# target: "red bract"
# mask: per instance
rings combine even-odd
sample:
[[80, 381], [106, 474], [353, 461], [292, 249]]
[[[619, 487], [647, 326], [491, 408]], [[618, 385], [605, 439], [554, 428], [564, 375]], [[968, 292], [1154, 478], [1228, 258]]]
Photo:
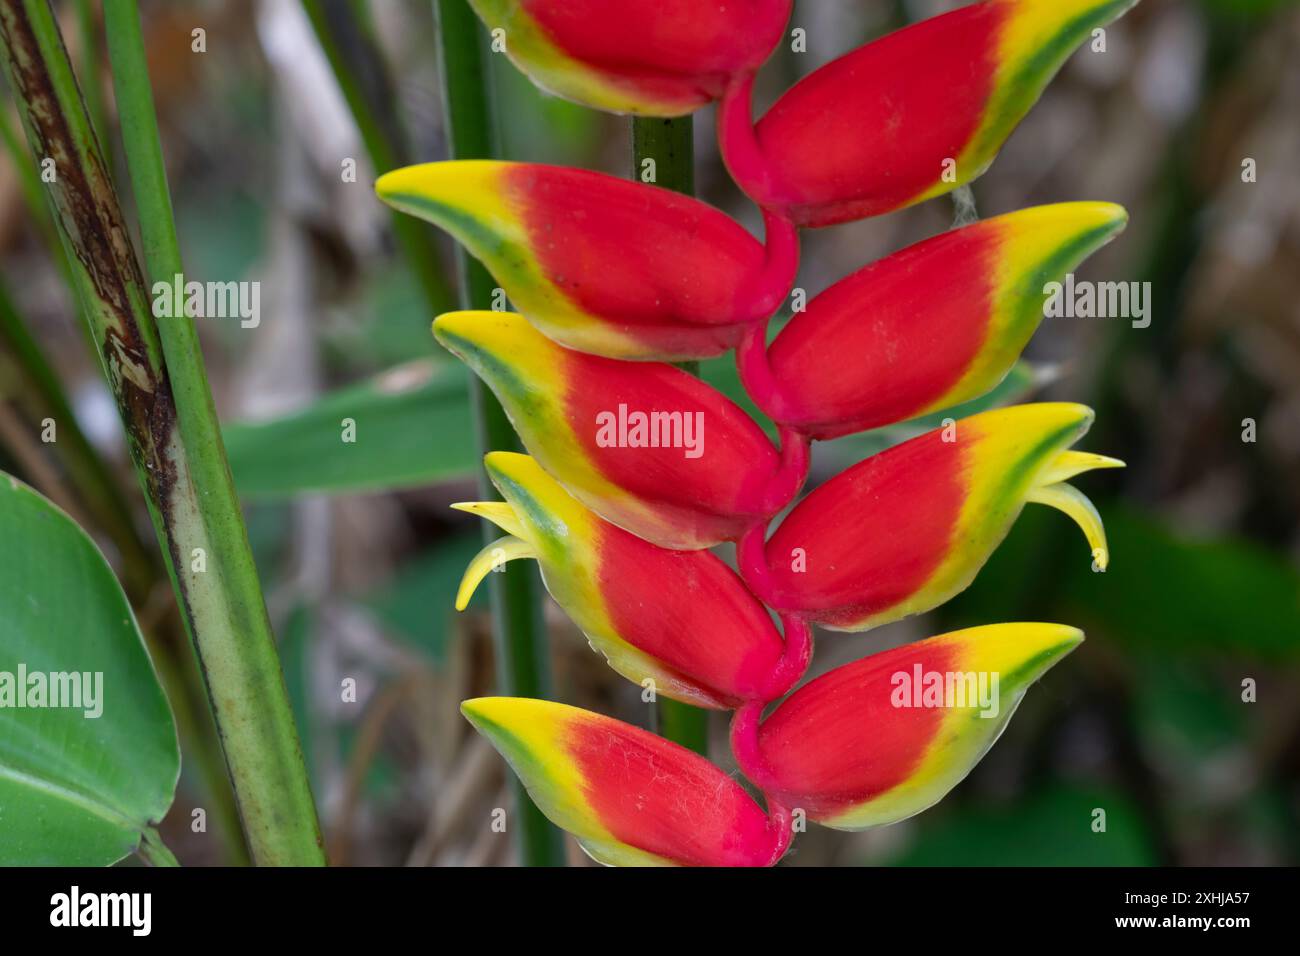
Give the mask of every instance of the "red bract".
[[530, 796], [549, 818], [573, 834], [594, 859], [612, 865], [768, 866], [776, 862], [788, 846], [791, 832], [786, 819], [769, 819], [755, 801], [733, 780], [703, 757], [631, 725], [583, 710], [545, 701], [513, 698], [482, 698], [462, 703], [462, 712], [500, 751], [527, 786]]
[[766, 350], [761, 326], [749, 331], [736, 359], [746, 390], [769, 416], [814, 438], [828, 439], [950, 408], [987, 392], [1006, 376], [1044, 316], [1044, 284], [1061, 278], [1096, 248], [1113, 238], [1128, 220], [1123, 208], [1113, 204], [1080, 202], [1037, 207], [993, 218], [925, 240], [868, 266], [830, 287], [795, 315]]
[[499, 38], [512, 61], [540, 86], [566, 98], [604, 110], [658, 116], [675, 116], [689, 113], [721, 95], [732, 76], [756, 69], [772, 51], [790, 14], [791, 0], [729, 0], [723, 3], [692, 0], [471, 0], [471, 4], [489, 29], [504, 31]]
[[578, 499], [607, 520], [663, 547], [692, 550], [734, 540], [784, 507], [800, 488], [807, 470], [807, 444], [797, 434], [788, 436], [780, 452], [745, 411], [712, 387], [677, 368], [662, 363], [618, 361], [562, 348], [538, 332], [517, 314], [496, 312], [460, 312], [441, 315], [433, 325], [437, 339], [478, 373], [497, 395], [529, 452]]
[[797, 237], [789, 223], [769, 214], [766, 248], [729, 217], [705, 203], [668, 190], [583, 170], [524, 163], [465, 161], [410, 166], [384, 175], [376, 184], [377, 194], [392, 206], [446, 228], [487, 266], [515, 307], [547, 336], [571, 348], [616, 358], [681, 360], [715, 356], [736, 345], [747, 326], [766, 320], [788, 294], [798, 265]]
[[670, 551], [630, 534], [587, 510], [529, 456], [494, 451], [485, 461], [490, 479], [507, 501], [462, 503], [452, 507], [482, 515], [510, 535], [486, 546], [470, 565], [458, 593], [457, 608], [463, 610], [476, 586], [503, 562], [520, 558], [537, 559], [547, 590], [617, 673], [662, 695], [716, 710], [734, 707], [747, 700], [768, 700], [785, 694], [805, 670], [811, 650], [809, 628], [796, 618], [786, 621], [784, 640], [776, 629], [766, 608], [751, 594], [734, 571], [709, 551]]
[[1078, 629], [1056, 624], [999, 624], [950, 633], [870, 656], [831, 671], [794, 692], [759, 726], [760, 704], [750, 705], [738, 712], [733, 727], [733, 746], [742, 770], [780, 804], [805, 811], [809, 818], [838, 829], [855, 830], [892, 823], [928, 808], [961, 781], [1002, 732], [1029, 686], [1084, 639]]
[[740, 565], [745, 578], [767, 604], [838, 630], [863, 630], [936, 607], [967, 587], [1007, 533], [1027, 502], [1047, 503], [1064, 511], [1083, 528], [1100, 571], [1109, 560], [1100, 519], [1090, 503], [1064, 479], [1092, 469], [1122, 466], [1117, 460], [1066, 450], [1088, 430], [1094, 414], [1087, 407], [1064, 402], [1011, 406], [965, 418], [902, 443], [845, 470], [804, 498], [786, 517], [764, 546], [759, 529], [741, 542]]
[[732, 176], [755, 201], [805, 226], [823, 226], [892, 211], [947, 192], [979, 176], [1070, 53], [1098, 27], [1118, 17], [1137, 0], [988, 0], [904, 28], [825, 65], [788, 90], [755, 126], [750, 117], [753, 75], [739, 78], [727, 95], [719, 116], [719, 141]]

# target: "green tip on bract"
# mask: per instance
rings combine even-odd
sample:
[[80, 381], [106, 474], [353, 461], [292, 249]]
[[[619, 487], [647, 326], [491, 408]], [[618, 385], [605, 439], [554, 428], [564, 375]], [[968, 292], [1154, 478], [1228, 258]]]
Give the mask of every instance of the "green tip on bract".
[[1085, 634], [1081, 629], [1064, 625], [1053, 625], [1043, 624], [1043, 628], [1051, 628], [1053, 641], [1031, 658], [1027, 670], [1022, 676], [1025, 685], [1035, 682], [1065, 657], [1085, 641]]
[[493, 715], [502, 709], [503, 703], [508, 702], [511, 698], [499, 697], [482, 697], [463, 701], [459, 707], [462, 714], [478, 732], [482, 733], [490, 739], [494, 739], [493, 734], [499, 726], [499, 719], [494, 719]]

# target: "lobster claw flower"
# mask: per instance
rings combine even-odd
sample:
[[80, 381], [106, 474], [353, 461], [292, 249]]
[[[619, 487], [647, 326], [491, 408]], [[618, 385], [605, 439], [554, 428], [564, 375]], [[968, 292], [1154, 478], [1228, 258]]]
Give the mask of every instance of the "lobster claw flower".
[[752, 76], [739, 78], [725, 95], [719, 120], [720, 145], [732, 176], [755, 201], [805, 226], [820, 226], [887, 213], [945, 193], [979, 176], [1076, 46], [1131, 7], [1137, 0], [988, 0], [910, 25], [837, 59], [808, 75], [783, 95], [756, 125], [750, 120]]
[[461, 711], [510, 763], [540, 810], [556, 825], [572, 834], [591, 857], [607, 865], [636, 866], [690, 865], [703, 866], [762, 866], [774, 864], [788, 846], [790, 836], [733, 779], [706, 759], [678, 745], [620, 721], [566, 705], [532, 699], [494, 697], [464, 701]]
[[494, 451], [484, 459], [489, 476], [506, 501], [453, 504], [454, 508], [480, 515], [501, 527], [509, 536], [486, 546], [467, 568], [457, 599], [457, 609], [464, 609], [478, 583], [504, 561], [526, 557], [537, 559], [548, 591], [615, 671], [639, 685], [651, 680], [656, 693], [702, 707], [728, 710], [749, 699], [769, 700], [783, 695], [802, 674], [810, 654], [809, 630], [802, 622], [795, 622], [789, 657], [767, 611], [726, 564], [709, 551], [672, 551], [653, 545], [604, 520], [583, 506], [527, 455]]
[[793, 509], [764, 546], [760, 528], [747, 535], [740, 545], [740, 568], [751, 588], [769, 605], [837, 630], [860, 631], [934, 608], [966, 588], [1008, 532], [1027, 501], [1046, 504], [1062, 510], [1081, 527], [1092, 549], [1094, 569], [1105, 570], [1109, 559], [1102, 522], [1093, 505], [1066, 479], [1093, 469], [1123, 466], [1115, 459], [1068, 450], [1089, 428], [1094, 414], [1085, 406], [1067, 403], [1037, 403], [997, 409], [952, 422], [863, 460], [814, 490]]
[[730, 217], [705, 203], [665, 189], [584, 170], [536, 164], [490, 161], [454, 161], [406, 167], [383, 175], [376, 183], [377, 194], [391, 206], [445, 228], [487, 267], [517, 310], [549, 337], [573, 349], [616, 358], [680, 360], [717, 356], [736, 345], [745, 329], [774, 313], [792, 286], [798, 262], [798, 238], [794, 226], [769, 213], [767, 249]]
[[801, 687], [759, 724], [757, 704], [738, 712], [733, 727], [733, 744], [740, 767], [771, 799], [806, 812], [808, 818], [838, 830], [858, 830], [894, 823], [931, 807], [961, 781], [995, 742], [1029, 687], [1084, 639], [1081, 630], [1057, 624], [1015, 623], [969, 628], [875, 654], [833, 670]]
[[608, 521], [661, 547], [693, 551], [734, 539], [780, 510], [797, 492], [808, 469], [807, 443], [792, 436], [779, 452], [749, 415], [715, 389], [670, 364], [624, 362], [565, 349], [538, 332], [522, 317], [512, 313], [468, 311], [444, 314], [433, 322], [438, 341], [468, 364], [493, 389], [530, 454], [577, 499]]
[[607, 0], [471, 0], [471, 5], [491, 31], [501, 30], [506, 53], [518, 68], [542, 88], [573, 101], [605, 111], [669, 117], [690, 113], [721, 95], [731, 75], [757, 69], [779, 40], [790, 14], [791, 0], [732, 0], [726, 3], [700, 3], [696, 0], [655, 0], [651, 2], [612, 3]]
[[1036, 207], [993, 218], [928, 239], [863, 268], [817, 296], [785, 326], [765, 352], [761, 328], [745, 338], [737, 363], [748, 393], [769, 416], [817, 439], [833, 438], [952, 407], [989, 391], [1007, 375], [1044, 316], [1044, 286], [1062, 277], [1121, 230], [1128, 219], [1121, 206], [1099, 202], [1078, 202]]

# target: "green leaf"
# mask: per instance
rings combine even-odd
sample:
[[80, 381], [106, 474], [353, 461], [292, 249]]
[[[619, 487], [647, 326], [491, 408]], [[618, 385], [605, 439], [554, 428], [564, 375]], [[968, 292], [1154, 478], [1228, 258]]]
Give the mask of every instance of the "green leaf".
[[[173, 719], [129, 604], [109, 565], [88, 536], [69, 517], [30, 488], [0, 472], [0, 627], [0, 865], [107, 865], [133, 852], [147, 829], [164, 816], [173, 799], [181, 761]], [[78, 695], [76, 707], [29, 706], [36, 683], [31, 675], [75, 674], [94, 700]], [[21, 701], [18, 680], [20, 669], [28, 675]]]
[[[937, 820], [921, 817], [921, 831], [913, 845], [893, 864], [907, 866], [1154, 866], [1155, 856], [1134, 804], [1117, 793], [1053, 788], [1006, 807], [961, 808]], [[1105, 810], [1105, 832], [1094, 832], [1095, 810]]]
[[1189, 653], [1240, 654], [1270, 660], [1295, 659], [1300, 650], [1300, 574], [1282, 557], [1248, 542], [1222, 538], [1198, 540], [1119, 506], [1101, 508], [1110, 542], [1111, 562], [1105, 574], [1076, 574], [1066, 579], [1066, 602], [1075, 610], [1080, 626], [1098, 625], [1097, 632], [1123, 645], [1184, 656]]
[[[400, 366], [364, 383], [333, 392], [304, 410], [265, 422], [231, 424], [224, 429], [227, 452], [239, 492], [245, 497], [282, 498], [307, 492], [350, 493], [413, 487], [472, 474], [479, 461], [471, 428], [466, 373], [459, 365], [441, 361], [419, 361]], [[353, 441], [345, 441], [347, 422], [354, 423]]]

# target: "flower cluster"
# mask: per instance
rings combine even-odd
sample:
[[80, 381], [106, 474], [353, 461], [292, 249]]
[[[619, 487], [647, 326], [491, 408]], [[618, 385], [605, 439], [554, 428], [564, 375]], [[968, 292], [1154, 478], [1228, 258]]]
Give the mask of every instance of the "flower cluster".
[[[731, 739], [736, 761], [767, 807], [706, 759], [627, 723], [548, 701], [492, 697], [464, 702], [463, 713], [507, 758], [542, 811], [600, 862], [618, 864], [773, 865], [787, 851], [799, 817], [849, 831], [895, 822], [931, 806], [961, 780], [995, 740], [1029, 685], [1083, 639], [1078, 629], [1052, 623], [997, 624], [940, 635], [835, 669], [792, 692], [812, 657], [812, 626], [858, 632], [936, 607], [969, 585], [1029, 501], [1057, 507], [1082, 527], [1098, 570], [1109, 560], [1100, 517], [1068, 479], [1121, 462], [1071, 449], [1091, 425], [1091, 410], [1068, 402], [1015, 405], [954, 421], [857, 463], [798, 501], [772, 532], [768, 525], [798, 497], [808, 471], [810, 443], [915, 418], [981, 396], [1005, 378], [1043, 317], [1043, 285], [1061, 277], [1124, 228], [1125, 211], [1105, 202], [1077, 202], [1031, 208], [957, 228], [869, 265], [818, 295], [768, 342], [768, 322], [791, 292], [798, 264], [798, 230], [879, 215], [946, 193], [979, 175], [1073, 49], [1136, 0], [987, 0], [907, 27], [833, 61], [796, 84], [755, 124], [749, 103], [755, 72], [784, 33], [792, 0], [673, 1], [612, 5], [594, 0], [471, 0], [517, 65], [543, 87], [596, 108], [654, 116], [679, 116], [719, 99], [719, 143], [731, 176], [764, 211], [764, 244], [714, 207], [657, 187], [576, 169], [491, 161], [432, 163], [386, 173], [376, 187], [385, 202], [447, 229], [488, 267], [519, 312], [456, 312], [436, 318], [433, 334], [492, 387], [530, 454], [489, 453], [485, 467], [505, 501], [458, 504], [504, 530], [468, 567], [456, 606], [503, 560], [536, 559], [549, 592], [620, 675], [680, 702], [734, 712]], [[779, 428], [779, 444], [723, 394], [669, 363], [734, 351], [743, 387]], [[739, 574], [707, 549], [735, 541]]]

